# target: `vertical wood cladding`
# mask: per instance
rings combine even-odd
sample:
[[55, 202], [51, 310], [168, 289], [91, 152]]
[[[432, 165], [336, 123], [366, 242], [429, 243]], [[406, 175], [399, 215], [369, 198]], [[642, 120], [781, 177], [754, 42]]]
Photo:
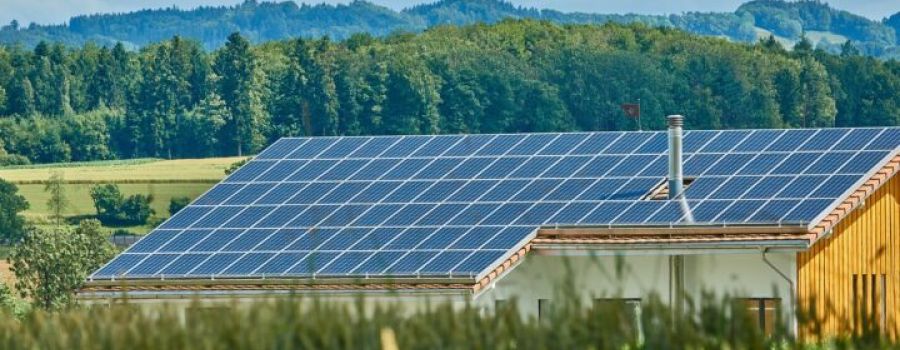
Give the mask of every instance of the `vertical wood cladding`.
[[831, 235], [819, 241], [808, 251], [798, 254], [798, 286], [797, 291], [801, 305], [812, 308], [820, 320], [816, 325], [808, 324], [801, 330], [801, 335], [811, 336], [815, 335], [814, 327], [819, 326], [823, 335], [845, 334], [861, 324], [863, 315], [870, 317], [872, 324], [885, 327], [890, 335], [896, 339], [900, 333], [900, 264], [900, 175], [895, 175], [855, 210], [836, 226]]

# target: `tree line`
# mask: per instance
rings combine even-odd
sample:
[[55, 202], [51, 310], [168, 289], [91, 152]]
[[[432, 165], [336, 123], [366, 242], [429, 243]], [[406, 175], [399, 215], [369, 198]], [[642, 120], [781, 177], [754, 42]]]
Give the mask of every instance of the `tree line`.
[[360, 33], [340, 42], [325, 38], [281, 40], [254, 45], [237, 32], [229, 36], [225, 47], [207, 52], [199, 42], [176, 37], [131, 52], [120, 44], [110, 48], [87, 44], [77, 49], [44, 42], [30, 50], [17, 46], [0, 48], [0, 163], [85, 161], [117, 158], [158, 157], [169, 158], [251, 154], [283, 136], [524, 132], [636, 129], [635, 121], [623, 115], [619, 104], [640, 101], [645, 129], [664, 128], [664, 114], [686, 114], [688, 127], [696, 129], [900, 125], [900, 63], [861, 56], [852, 45], [846, 45], [839, 56], [817, 50], [806, 40], [787, 52], [772, 38], [752, 44], [740, 44], [666, 28], [651, 28], [640, 24], [561, 25], [529, 20], [509, 20], [493, 25], [443, 26], [418, 34], [397, 34], [381, 38]]

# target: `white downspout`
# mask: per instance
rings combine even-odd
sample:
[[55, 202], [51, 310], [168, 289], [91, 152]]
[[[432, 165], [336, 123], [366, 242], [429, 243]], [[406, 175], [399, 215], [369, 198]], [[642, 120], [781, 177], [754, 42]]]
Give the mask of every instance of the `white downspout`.
[[794, 281], [786, 274], [780, 270], [768, 259], [766, 255], [768, 248], [764, 246], [761, 250], [762, 259], [767, 265], [787, 282], [789, 289], [789, 327], [795, 336], [798, 334], [795, 305], [795, 290]]

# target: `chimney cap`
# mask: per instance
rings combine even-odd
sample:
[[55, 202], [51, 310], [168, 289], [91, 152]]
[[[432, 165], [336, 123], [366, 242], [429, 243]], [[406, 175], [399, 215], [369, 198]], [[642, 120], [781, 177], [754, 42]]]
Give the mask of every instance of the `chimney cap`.
[[668, 126], [671, 127], [681, 127], [683, 126], [684, 116], [680, 115], [669, 115], [668, 117], [667, 115]]

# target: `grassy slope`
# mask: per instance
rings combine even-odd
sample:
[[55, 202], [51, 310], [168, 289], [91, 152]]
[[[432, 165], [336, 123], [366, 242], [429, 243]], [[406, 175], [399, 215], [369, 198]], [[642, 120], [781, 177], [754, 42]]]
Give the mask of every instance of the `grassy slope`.
[[0, 178], [16, 183], [30, 183], [44, 181], [49, 178], [52, 172], [62, 172], [66, 181], [75, 182], [118, 182], [122, 183], [137, 182], [180, 182], [201, 181], [214, 182], [220, 180], [224, 175], [224, 171], [229, 165], [242, 159], [238, 157], [222, 158], [190, 159], [129, 162], [99, 162], [96, 166], [80, 163], [70, 167], [61, 167], [57, 165], [11, 169], [0, 169]]
[[[61, 171], [68, 183], [65, 190], [70, 203], [65, 213], [66, 216], [76, 216], [93, 215], [95, 211], [89, 192], [93, 183], [117, 182], [124, 195], [139, 194], [151, 194], [155, 197], [152, 206], [158, 219], [168, 218], [168, 205], [171, 197], [186, 196], [192, 199], [200, 195], [224, 176], [224, 169], [242, 158], [217, 158], [178, 160], [160, 160], [109, 162], [99, 162], [94, 165], [81, 163], [70, 166], [55, 165], [12, 169], [0, 169], [0, 178], [17, 183], [21, 194], [29, 201], [31, 208], [24, 213], [29, 220], [39, 225], [50, 223], [46, 203], [49, 198], [41, 182], [46, 180], [53, 171]], [[144, 233], [150, 230], [151, 226], [127, 227], [127, 230], [137, 233]]]

